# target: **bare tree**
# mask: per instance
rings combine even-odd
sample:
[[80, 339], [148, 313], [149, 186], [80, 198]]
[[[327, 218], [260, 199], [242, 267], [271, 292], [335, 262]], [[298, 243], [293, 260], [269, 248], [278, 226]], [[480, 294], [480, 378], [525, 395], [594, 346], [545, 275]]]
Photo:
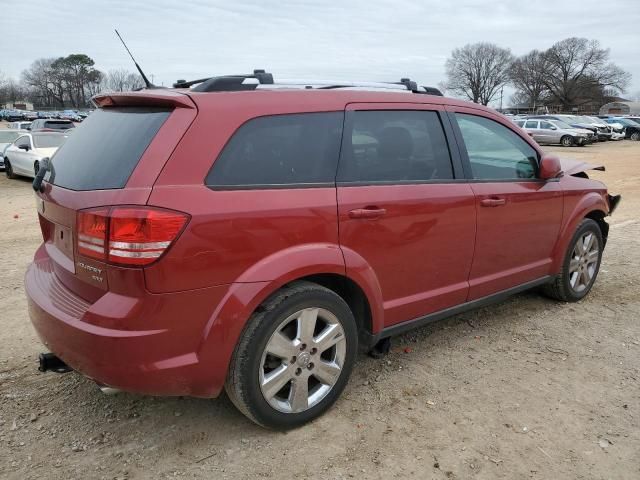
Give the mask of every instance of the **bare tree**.
[[110, 70], [106, 75], [102, 84], [102, 89], [105, 91], [121, 92], [126, 91], [131, 91], [144, 86], [142, 79], [139, 75], [131, 72], [125, 69], [118, 69], [114, 70]]
[[459, 95], [464, 96], [476, 103], [487, 105], [509, 80], [509, 69], [514, 57], [509, 50], [490, 43], [483, 42], [474, 44], [469, 44], [454, 50], [450, 58], [446, 61], [447, 89]]
[[558, 42], [543, 54], [544, 60], [544, 81], [546, 87], [557, 101], [567, 110], [585, 101], [585, 93], [593, 91], [594, 87], [601, 90], [606, 88], [613, 89], [623, 92], [630, 81], [630, 74], [609, 61], [609, 50], [602, 48], [597, 40], [572, 37]]
[[545, 62], [543, 53], [537, 50], [533, 50], [527, 54], [514, 60], [509, 71], [510, 83], [516, 88], [516, 94], [511, 98], [522, 104], [532, 107], [542, 104], [544, 98], [548, 92], [545, 80]]

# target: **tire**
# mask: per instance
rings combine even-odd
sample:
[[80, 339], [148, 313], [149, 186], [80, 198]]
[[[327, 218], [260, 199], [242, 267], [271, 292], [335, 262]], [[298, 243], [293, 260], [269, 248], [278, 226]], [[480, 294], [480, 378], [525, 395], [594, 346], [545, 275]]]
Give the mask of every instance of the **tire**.
[[[227, 394], [236, 407], [252, 421], [267, 428], [286, 430], [300, 426], [318, 417], [331, 407], [345, 387], [353, 367], [358, 349], [358, 337], [356, 323], [352, 313], [345, 301], [331, 290], [311, 282], [299, 281], [284, 287], [273, 295], [260, 306], [248, 321], [232, 356], [225, 386]], [[313, 318], [316, 326], [311, 335], [300, 332], [300, 325], [310, 326]], [[329, 343], [333, 346], [323, 350]], [[323, 334], [328, 336], [321, 342]]]
[[39, 161], [35, 161], [34, 164], [34, 177], [37, 176], [40, 168], [40, 163]]
[[5, 158], [5, 173], [8, 179], [15, 179], [16, 177], [15, 173], [13, 171], [11, 164], [7, 158], [6, 156]]
[[634, 141], [640, 141], [640, 132], [636, 131], [631, 134], [630, 139]]
[[572, 137], [569, 135], [564, 135], [560, 140], [561, 145], [565, 147], [568, 147], [573, 146], [574, 142], [573, 137]]
[[[586, 218], [580, 223], [570, 243], [564, 258], [561, 271], [555, 278], [553, 282], [545, 287], [544, 292], [552, 298], [566, 302], [576, 302], [585, 297], [590, 291], [597, 277], [604, 247], [602, 233], [598, 224], [594, 220]], [[579, 249], [586, 244], [587, 249]]]

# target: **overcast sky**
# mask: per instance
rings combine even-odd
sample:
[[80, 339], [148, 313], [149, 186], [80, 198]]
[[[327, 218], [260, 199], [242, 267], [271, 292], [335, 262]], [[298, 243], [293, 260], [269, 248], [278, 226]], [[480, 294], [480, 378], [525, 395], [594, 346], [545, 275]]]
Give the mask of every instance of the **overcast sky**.
[[154, 83], [168, 85], [179, 78], [192, 79], [215, 74], [242, 73], [258, 68], [266, 68], [280, 78], [312, 78], [354, 80], [396, 80], [407, 75], [422, 84], [435, 86], [444, 79], [444, 63], [453, 48], [480, 41], [494, 42], [520, 56], [532, 49], [546, 49], [557, 41], [570, 36], [580, 36], [599, 40], [603, 46], [611, 49], [611, 60], [634, 75], [627, 96], [640, 95], [640, 0], [432, 0], [395, 1], [375, 0], [279, 0], [190, 1], [186, 0], [0, 0], [0, 72], [16, 78], [37, 58], [64, 56], [71, 53], [84, 53], [93, 58], [99, 69], [134, 68], [112, 30], [117, 27], [148, 76], [154, 75]]

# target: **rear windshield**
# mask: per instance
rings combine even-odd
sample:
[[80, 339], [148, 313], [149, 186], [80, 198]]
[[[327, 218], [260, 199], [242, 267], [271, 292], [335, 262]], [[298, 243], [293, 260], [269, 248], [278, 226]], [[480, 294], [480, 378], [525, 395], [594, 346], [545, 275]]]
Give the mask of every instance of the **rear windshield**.
[[43, 128], [64, 130], [69, 129], [74, 127], [73, 123], [70, 121], [46, 121]]
[[90, 190], [123, 188], [144, 152], [172, 110], [153, 108], [137, 108], [112, 108], [98, 109], [82, 123], [66, 141], [53, 158], [51, 170], [48, 174], [48, 181], [60, 187], [75, 190]]
[[56, 148], [61, 146], [68, 137], [68, 136], [61, 133], [52, 133], [50, 134], [39, 134], [35, 133], [32, 135], [35, 148]]

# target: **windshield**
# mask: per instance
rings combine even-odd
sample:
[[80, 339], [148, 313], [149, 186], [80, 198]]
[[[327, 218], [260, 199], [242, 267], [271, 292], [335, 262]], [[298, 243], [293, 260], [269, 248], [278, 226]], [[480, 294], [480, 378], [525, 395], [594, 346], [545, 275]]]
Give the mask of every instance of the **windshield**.
[[12, 143], [20, 134], [19, 132], [5, 131], [0, 131], [0, 143]]
[[614, 118], [612, 119], [608, 119], [612, 122], [610, 123], [619, 123], [625, 126], [636, 126], [638, 125], [634, 122], [628, 119], [622, 118]]
[[33, 134], [33, 140], [35, 148], [56, 148], [61, 146], [64, 142], [67, 137], [66, 135], [58, 134]]
[[567, 123], [561, 120], [551, 120], [551, 123], [558, 127], [558, 128], [565, 129], [572, 129], [575, 128], [571, 126]]
[[582, 116], [578, 116], [580, 117], [576, 117], [578, 122], [581, 123], [591, 124], [594, 123], [600, 123], [598, 122], [594, 122], [594, 120], [589, 118], [590, 117]]

